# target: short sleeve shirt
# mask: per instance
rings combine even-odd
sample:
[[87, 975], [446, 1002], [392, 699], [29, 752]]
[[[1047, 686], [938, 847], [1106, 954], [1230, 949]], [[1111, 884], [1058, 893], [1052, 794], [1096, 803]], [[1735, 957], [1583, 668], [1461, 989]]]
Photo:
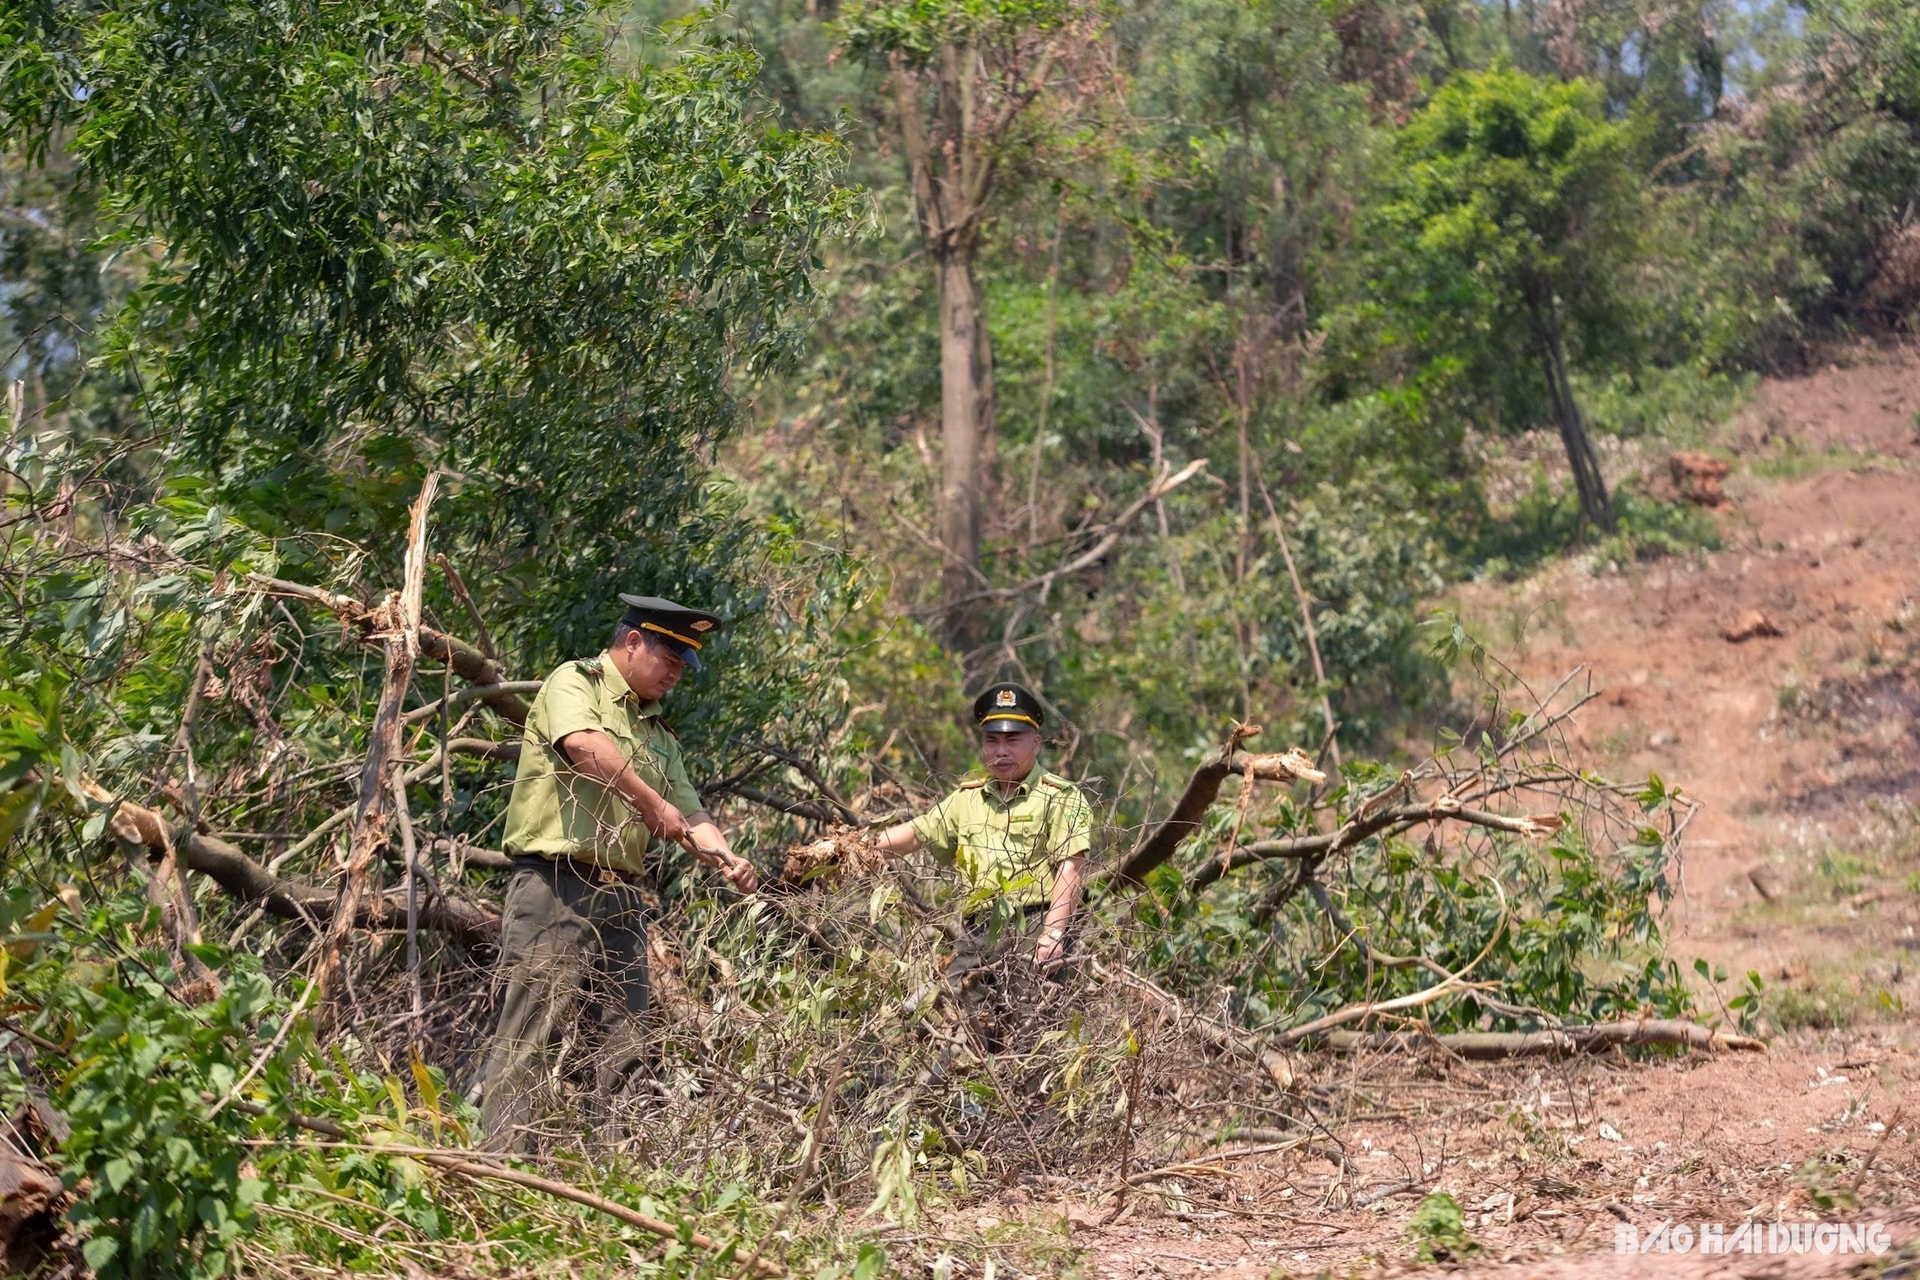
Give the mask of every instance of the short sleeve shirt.
[[640, 777], [685, 816], [704, 807], [689, 780], [679, 742], [663, 721], [659, 700], [641, 702], [619, 674], [609, 655], [563, 664], [547, 678], [530, 709], [506, 821], [504, 844], [508, 853], [573, 857], [639, 875], [652, 837], [644, 823], [616, 792], [575, 772], [556, 745], [566, 734], [597, 729], [612, 739]]
[[1092, 814], [1082, 791], [1062, 777], [1036, 769], [1009, 797], [1003, 797], [998, 786], [985, 779], [964, 783], [911, 825], [922, 846], [955, 866], [970, 893], [1000, 893], [1019, 906], [1037, 905], [1049, 902], [1058, 863], [1089, 852]]

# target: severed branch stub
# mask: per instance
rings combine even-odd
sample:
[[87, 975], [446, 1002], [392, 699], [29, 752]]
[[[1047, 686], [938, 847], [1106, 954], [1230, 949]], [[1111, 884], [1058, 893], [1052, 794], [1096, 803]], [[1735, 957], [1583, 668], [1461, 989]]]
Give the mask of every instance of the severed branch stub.
[[1239, 743], [1261, 732], [1258, 725], [1236, 725], [1218, 757], [1197, 767], [1169, 816], [1146, 834], [1112, 877], [1119, 886], [1138, 887], [1148, 873], [1167, 862], [1184, 839], [1196, 832], [1228, 776], [1245, 773], [1258, 780], [1286, 783], [1305, 781], [1317, 784], [1326, 781], [1326, 774], [1298, 747], [1279, 753], [1246, 753], [1238, 751]]

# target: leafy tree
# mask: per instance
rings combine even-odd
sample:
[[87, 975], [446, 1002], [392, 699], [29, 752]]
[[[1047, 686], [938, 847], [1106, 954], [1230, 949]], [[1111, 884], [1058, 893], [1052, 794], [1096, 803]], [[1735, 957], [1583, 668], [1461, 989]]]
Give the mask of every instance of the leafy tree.
[[1613, 510], [1571, 381], [1576, 359], [1595, 364], [1628, 352], [1635, 329], [1618, 285], [1637, 259], [1643, 189], [1632, 167], [1633, 139], [1629, 127], [1606, 120], [1598, 87], [1583, 81], [1556, 85], [1504, 67], [1452, 78], [1397, 136], [1392, 169], [1375, 216], [1380, 240], [1371, 287], [1387, 323], [1377, 336], [1383, 348], [1406, 344], [1423, 360], [1451, 362], [1478, 400], [1521, 418], [1543, 398], [1561, 433], [1585, 517], [1601, 529], [1613, 529]]
[[[853, 195], [836, 184], [841, 149], [826, 134], [783, 132], [761, 118], [752, 93], [759, 65], [750, 50], [697, 22], [624, 61], [609, 50], [605, 7], [414, 3], [343, 6], [296, 0], [187, 4], [125, 0], [9, 8], [4, 35], [15, 69], [0, 100], [0, 130], [12, 145], [42, 151], [57, 132], [79, 167], [78, 179], [112, 211], [124, 251], [152, 250], [150, 276], [118, 318], [113, 348], [147, 383], [144, 410], [170, 441], [165, 465], [206, 470], [224, 507], [270, 537], [320, 530], [372, 546], [390, 564], [405, 502], [434, 467], [458, 477], [436, 516], [436, 541], [473, 583], [496, 636], [527, 670], [598, 643], [615, 589], [688, 593], [749, 624], [765, 597], [748, 575], [762, 539], [709, 484], [706, 452], [734, 423], [729, 379], [772, 367], [790, 354], [822, 240], [850, 229]], [[730, 713], [751, 726], [778, 710], [781, 678], [763, 663], [732, 671]], [[326, 557], [294, 548], [296, 571], [326, 574]]]

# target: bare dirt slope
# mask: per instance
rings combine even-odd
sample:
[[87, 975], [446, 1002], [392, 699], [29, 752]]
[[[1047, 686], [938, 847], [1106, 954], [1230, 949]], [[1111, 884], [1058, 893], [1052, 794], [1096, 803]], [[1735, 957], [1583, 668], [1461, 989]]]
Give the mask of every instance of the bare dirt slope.
[[1754, 403], [1728, 426], [1723, 444], [1736, 458], [1720, 519], [1724, 551], [1596, 574], [1576, 562], [1509, 587], [1478, 587], [1464, 594], [1460, 604], [1502, 656], [1529, 679], [1551, 679], [1583, 663], [1604, 695], [1582, 714], [1575, 745], [1618, 777], [1658, 772], [1704, 805], [1686, 843], [1685, 890], [1676, 918], [1676, 948], [1786, 981], [1833, 981], [1834, 952], [1874, 937], [1879, 987], [1897, 998], [1908, 985], [1899, 942], [1919, 946], [1920, 895], [1890, 880], [1919, 870], [1911, 805], [1920, 797], [1920, 422], [1920, 355], [1899, 350], [1862, 353], [1857, 362], [1800, 379], [1764, 383]]
[[[959, 1212], [919, 1249], [982, 1261], [1003, 1242], [1005, 1265], [1106, 1276], [1384, 1274], [1411, 1266], [1408, 1224], [1427, 1187], [1453, 1191], [1481, 1250], [1465, 1262], [1471, 1276], [1796, 1276], [1920, 1274], [1920, 1098], [1908, 1113], [1909, 1083], [1920, 1067], [1920, 899], [1920, 477], [1920, 354], [1875, 349], [1801, 379], [1769, 381], [1712, 445], [1734, 463], [1718, 519], [1724, 550], [1623, 568], [1564, 563], [1517, 584], [1471, 586], [1455, 600], [1470, 625], [1519, 676], [1541, 689], [1583, 664], [1603, 694], [1581, 714], [1575, 745], [1602, 770], [1623, 779], [1655, 770], [1703, 804], [1691, 830], [1670, 949], [1685, 967], [1697, 956], [1730, 972], [1729, 997], [1756, 971], [1776, 1033], [1771, 1053], [1644, 1064], [1313, 1063], [1314, 1086], [1363, 1103], [1339, 1129], [1351, 1155], [1345, 1168], [1308, 1150], [1209, 1156], [1191, 1178], [1138, 1191], [1115, 1218], [1110, 1179], [1077, 1178]], [[1885, 1222], [1897, 1246], [1887, 1257], [1654, 1254], [1626, 1260], [1613, 1251], [1621, 1223], [1649, 1232], [1667, 1221], [1738, 1223]]]

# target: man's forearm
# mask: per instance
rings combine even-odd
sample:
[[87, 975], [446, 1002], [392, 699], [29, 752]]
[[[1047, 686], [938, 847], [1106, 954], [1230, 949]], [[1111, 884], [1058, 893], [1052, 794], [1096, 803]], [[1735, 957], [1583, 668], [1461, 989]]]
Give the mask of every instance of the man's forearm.
[[1078, 907], [1085, 882], [1086, 857], [1077, 855], [1062, 862], [1057, 871], [1045, 922], [1046, 930], [1057, 930], [1063, 933], [1069, 926]]
[[616, 792], [634, 808], [643, 812], [648, 806], [664, 803], [664, 798], [640, 777], [610, 737], [596, 730], [584, 730], [567, 735], [563, 742], [563, 749], [575, 772]]
[[920, 842], [911, 822], [901, 822], [880, 832], [874, 838], [874, 845], [882, 852], [893, 855], [902, 855], [914, 852], [920, 847]]

